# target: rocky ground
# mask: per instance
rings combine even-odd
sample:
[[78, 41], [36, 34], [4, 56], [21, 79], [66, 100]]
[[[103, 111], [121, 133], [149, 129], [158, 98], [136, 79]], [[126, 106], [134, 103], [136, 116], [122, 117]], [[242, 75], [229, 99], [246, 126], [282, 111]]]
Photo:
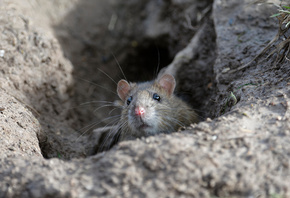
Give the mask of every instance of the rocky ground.
[[[290, 197], [290, 191], [290, 98], [290, 75], [289, 60], [276, 64], [276, 54], [266, 60], [268, 52], [242, 69], [238, 68], [248, 63], [276, 36], [279, 27], [277, 19], [269, 17], [278, 11], [272, 4], [254, 4], [249, 0], [192, 0], [153, 1], [79, 0], [48, 1], [40, 0], [0, 0], [0, 148], [0, 197], [274, 197]], [[123, 78], [118, 62], [131, 82], [156, 78], [158, 65], [162, 68], [169, 65], [178, 81], [178, 94], [196, 109], [201, 121], [180, 132], [119, 143], [107, 152], [95, 153], [98, 146], [98, 134], [92, 133], [93, 129], [112, 123], [112, 119], [106, 119], [119, 113], [108, 107], [98, 108], [104, 104], [95, 101], [114, 101], [118, 98], [115, 93], [116, 86], [114, 82]], [[284, 40], [280, 38], [275, 45]]]

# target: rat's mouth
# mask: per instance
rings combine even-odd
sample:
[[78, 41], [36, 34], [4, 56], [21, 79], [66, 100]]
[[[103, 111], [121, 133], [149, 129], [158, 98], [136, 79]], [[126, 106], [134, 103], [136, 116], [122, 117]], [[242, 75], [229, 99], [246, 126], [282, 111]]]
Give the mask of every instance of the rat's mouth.
[[138, 124], [137, 128], [142, 131], [150, 129], [152, 127], [150, 125], [143, 121], [142, 121]]
[[136, 125], [135, 125], [137, 129], [141, 130], [145, 130], [151, 127], [143, 118], [139, 117], [137, 117], [136, 120]]
[[136, 130], [142, 132], [151, 131], [153, 127], [151, 123], [149, 121], [142, 117], [135, 117], [135, 119], [133, 123], [133, 125], [135, 129]]
[[147, 124], [143, 123], [139, 126], [139, 129], [146, 129], [151, 127]]

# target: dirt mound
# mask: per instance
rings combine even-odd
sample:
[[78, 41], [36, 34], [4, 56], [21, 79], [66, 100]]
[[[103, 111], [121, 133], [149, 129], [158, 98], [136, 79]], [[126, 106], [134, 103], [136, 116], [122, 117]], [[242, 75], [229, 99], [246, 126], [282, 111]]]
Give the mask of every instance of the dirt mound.
[[[275, 6], [251, 4], [251, 0], [233, 1], [219, 0], [213, 1], [132, 1], [63, 1], [7, 1], [0, 1], [0, 127], [1, 131], [0, 176], [0, 197], [286, 197], [290, 196], [289, 164], [290, 150], [290, 102], [289, 60], [273, 67], [275, 58], [265, 59], [265, 55], [242, 70], [237, 70], [240, 66], [250, 62], [278, 32], [278, 22], [269, 16], [277, 12]], [[99, 101], [114, 101], [117, 97], [114, 92], [116, 86], [113, 82], [123, 78], [117, 60], [122, 67], [127, 78], [131, 81], [147, 80], [156, 76], [157, 65], [162, 68], [168, 65], [175, 70], [180, 96], [192, 105], [200, 115], [202, 121], [181, 132], [122, 142], [106, 152], [96, 154], [95, 149], [98, 145], [98, 136], [91, 132], [96, 127], [112, 124], [113, 120], [105, 118], [119, 114], [105, 107], [98, 112]], [[89, 105], [79, 105], [90, 101]]]

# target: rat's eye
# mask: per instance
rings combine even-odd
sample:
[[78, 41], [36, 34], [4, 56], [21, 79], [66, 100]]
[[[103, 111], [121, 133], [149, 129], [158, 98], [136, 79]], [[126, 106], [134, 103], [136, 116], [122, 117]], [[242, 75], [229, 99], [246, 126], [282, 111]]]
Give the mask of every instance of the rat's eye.
[[153, 99], [159, 101], [160, 101], [161, 97], [160, 99], [160, 96], [156, 93], [153, 94]]
[[127, 105], [129, 105], [130, 104], [132, 100], [132, 96], [130, 96], [127, 100]]

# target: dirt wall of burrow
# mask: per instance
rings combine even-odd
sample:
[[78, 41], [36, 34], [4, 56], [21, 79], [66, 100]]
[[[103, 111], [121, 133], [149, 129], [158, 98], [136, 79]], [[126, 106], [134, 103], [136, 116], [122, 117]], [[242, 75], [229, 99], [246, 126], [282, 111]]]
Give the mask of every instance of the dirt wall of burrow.
[[[125, 2], [111, 1], [30, 1], [26, 3], [15, 1], [0, 1], [0, 27], [1, 31], [0, 56], [1, 71], [0, 76], [0, 122], [1, 132], [0, 179], [5, 185], [0, 185], [0, 197], [7, 197], [208, 197], [289, 196], [289, 134], [290, 130], [289, 97], [289, 62], [275, 63], [275, 56], [265, 60], [266, 54], [242, 69], [238, 68], [251, 61], [277, 33], [278, 25], [276, 20], [269, 17], [278, 10], [273, 6], [252, 4], [247, 0], [230, 2], [225, 0], [207, 1], [129, 1]], [[96, 101], [116, 101], [115, 82], [124, 77], [118, 65], [119, 64], [129, 81], [141, 81], [156, 77], [157, 70], [168, 65], [169, 71], [174, 73], [178, 83], [178, 94], [196, 109], [201, 121], [181, 132], [122, 142], [106, 152], [95, 154], [95, 148], [98, 144], [98, 136], [90, 132], [95, 128], [109, 123], [110, 109], [99, 110], [100, 105]]]

